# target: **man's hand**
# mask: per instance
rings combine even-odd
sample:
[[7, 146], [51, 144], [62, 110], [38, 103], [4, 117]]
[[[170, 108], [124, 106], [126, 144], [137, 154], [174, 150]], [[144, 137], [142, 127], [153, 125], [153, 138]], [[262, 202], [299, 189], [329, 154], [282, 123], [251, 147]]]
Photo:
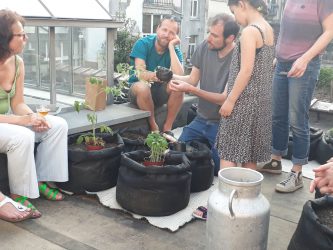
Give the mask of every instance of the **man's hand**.
[[317, 168], [312, 169], [315, 173], [315, 179], [311, 181], [310, 188], [310, 192], [312, 193], [315, 189], [317, 187], [323, 195], [324, 194], [326, 193], [333, 194], [333, 166], [332, 157], [328, 162], [327, 164], [322, 165]]
[[178, 92], [190, 92], [190, 90], [192, 86], [188, 83], [180, 80], [172, 80], [169, 82], [169, 86], [170, 90]]
[[177, 34], [174, 39], [170, 41], [168, 47], [169, 45], [169, 50], [171, 47], [171, 45], [173, 49], [176, 45], [180, 44], [180, 39]]
[[220, 115], [225, 118], [231, 115], [232, 112], [235, 104], [236, 103], [232, 102], [228, 97], [223, 104], [219, 111]]
[[292, 67], [288, 73], [287, 77], [293, 77], [298, 78], [302, 77], [307, 68], [309, 61], [305, 60], [303, 57], [299, 57], [293, 64]]

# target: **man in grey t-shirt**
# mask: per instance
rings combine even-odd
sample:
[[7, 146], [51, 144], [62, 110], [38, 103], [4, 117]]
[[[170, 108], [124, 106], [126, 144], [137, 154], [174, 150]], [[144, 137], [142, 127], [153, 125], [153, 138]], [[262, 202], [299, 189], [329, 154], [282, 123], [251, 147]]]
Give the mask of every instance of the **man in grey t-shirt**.
[[[207, 140], [212, 148], [212, 153], [215, 166], [215, 173], [216, 175], [220, 167], [220, 160], [216, 149], [214, 145], [220, 119], [219, 110], [226, 97], [226, 93], [223, 93], [228, 79], [229, 68], [231, 63], [232, 53], [235, 46], [234, 41], [239, 31], [239, 27], [232, 16], [227, 14], [219, 14], [209, 19], [209, 34], [206, 40], [199, 45], [193, 55], [191, 61], [193, 65], [190, 75], [184, 76], [174, 75], [174, 79], [170, 83], [170, 89], [174, 91], [187, 92], [191, 93], [199, 97], [197, 116], [189, 125], [185, 126], [179, 140], [185, 142], [196, 140]], [[197, 87], [200, 80], [200, 88]]]

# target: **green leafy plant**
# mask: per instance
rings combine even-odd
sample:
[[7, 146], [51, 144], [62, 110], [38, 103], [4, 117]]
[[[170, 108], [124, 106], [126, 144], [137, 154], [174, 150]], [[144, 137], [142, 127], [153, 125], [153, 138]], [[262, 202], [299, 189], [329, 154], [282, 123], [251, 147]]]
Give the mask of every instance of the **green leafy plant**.
[[149, 133], [145, 141], [145, 143], [150, 149], [150, 153], [149, 160], [152, 162], [158, 162], [162, 161], [164, 157], [164, 153], [168, 148], [168, 143], [164, 137], [158, 133], [154, 132], [150, 132], [152, 133]]
[[330, 87], [331, 80], [332, 82], [333, 80], [333, 68], [326, 67], [322, 67], [320, 70], [319, 80], [318, 85], [318, 87], [322, 87], [326, 88]]

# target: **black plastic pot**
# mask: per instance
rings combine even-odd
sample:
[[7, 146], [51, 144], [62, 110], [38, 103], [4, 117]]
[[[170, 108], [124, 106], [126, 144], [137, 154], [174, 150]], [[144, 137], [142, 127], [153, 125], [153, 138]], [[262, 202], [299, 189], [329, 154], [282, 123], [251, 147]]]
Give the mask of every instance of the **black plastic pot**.
[[[323, 134], [323, 130], [318, 128], [310, 127], [310, 147], [309, 158], [308, 156], [309, 161], [314, 160], [316, 159], [317, 149], [319, 143]], [[293, 151], [293, 136], [291, 135], [289, 135], [288, 150], [287, 155], [283, 157], [283, 158], [291, 160]]]
[[156, 69], [156, 76], [160, 81], [165, 82], [169, 82], [172, 78], [173, 77], [173, 73], [170, 69], [160, 66], [159, 65]]
[[[94, 192], [105, 190], [115, 186], [117, 182], [119, 166], [120, 166], [120, 158], [124, 148], [124, 144], [122, 139], [119, 134], [112, 135], [108, 134], [97, 134], [101, 137], [108, 143], [116, 144], [111, 147], [107, 147], [101, 150], [95, 151], [88, 151], [77, 148], [69, 148], [68, 152], [69, 174], [69, 181], [64, 183], [60, 182], [56, 184], [63, 189], [78, 194], [85, 193], [85, 191]], [[69, 137], [68, 141], [69, 145], [74, 144], [79, 135], [74, 135]]]
[[210, 149], [203, 143], [196, 141], [192, 141], [187, 143], [173, 143], [169, 145], [171, 152], [170, 150], [169, 154], [177, 154], [182, 153], [186, 155], [190, 162], [190, 169], [192, 173], [191, 186], [191, 192], [198, 192], [206, 190], [211, 187], [213, 181], [214, 175], [214, 166], [212, 162], [212, 157]]
[[323, 223], [322, 223], [318, 217], [318, 213], [319, 209], [333, 209], [333, 197], [325, 196], [322, 198], [311, 201], [307, 201], [303, 207], [302, 215], [301, 216], [297, 227], [292, 237], [287, 250], [312, 250], [316, 249], [325, 250], [329, 250], [333, 249], [333, 230]]
[[333, 144], [327, 142], [327, 137], [326, 135], [322, 137], [322, 138], [318, 144], [317, 150], [316, 153], [316, 160], [321, 164], [325, 164], [332, 156], [333, 158]]
[[161, 167], [145, 167], [140, 163], [149, 155], [148, 151], [140, 150], [122, 154], [121, 166], [119, 172], [116, 193], [117, 202], [124, 208], [129, 211], [134, 213], [146, 216], [166, 216], [177, 212], [183, 209], [188, 205], [190, 194], [190, 188], [191, 176], [189, 162], [185, 155], [167, 155], [165, 158], [165, 164]]

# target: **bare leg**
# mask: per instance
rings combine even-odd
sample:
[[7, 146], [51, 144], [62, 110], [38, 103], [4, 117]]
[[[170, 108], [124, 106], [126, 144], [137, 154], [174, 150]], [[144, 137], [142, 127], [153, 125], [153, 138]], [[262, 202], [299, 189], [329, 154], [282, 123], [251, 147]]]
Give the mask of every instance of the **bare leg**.
[[238, 165], [234, 162], [228, 161], [221, 159], [220, 162], [220, 169], [231, 167], [235, 167]]
[[243, 167], [248, 168], [254, 170], [256, 170], [257, 164], [254, 162], [249, 162], [242, 164]]
[[271, 158], [278, 161], [281, 161], [282, 157], [283, 156], [272, 155]]
[[151, 115], [150, 115], [149, 119], [148, 119], [151, 131], [155, 131], [160, 129], [159, 128], [156, 122], [154, 114], [154, 106], [149, 85], [143, 82], [137, 82], [132, 88], [133, 92], [136, 96], [137, 102], [138, 107], [142, 110], [149, 111]]
[[302, 166], [300, 165], [293, 165], [292, 170], [292, 171], [297, 172], [301, 172], [302, 170]]
[[170, 131], [172, 128], [174, 122], [178, 113], [181, 108], [183, 101], [184, 96], [183, 92], [177, 92], [171, 91], [169, 90], [169, 86], [168, 84], [167, 91], [169, 93], [169, 97], [167, 105], [167, 115], [166, 120], [164, 124], [163, 131]]

